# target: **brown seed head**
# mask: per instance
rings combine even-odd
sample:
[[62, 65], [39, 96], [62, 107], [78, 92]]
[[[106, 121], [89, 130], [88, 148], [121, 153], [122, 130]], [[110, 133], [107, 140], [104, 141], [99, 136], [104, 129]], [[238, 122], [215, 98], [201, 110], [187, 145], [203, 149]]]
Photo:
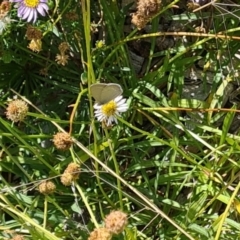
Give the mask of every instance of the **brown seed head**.
[[7, 108], [6, 111], [6, 117], [10, 120], [14, 122], [16, 122], [23, 121], [26, 116], [28, 112], [28, 105], [23, 100], [17, 99], [18, 100], [14, 100], [9, 103]]
[[22, 235], [16, 235], [10, 240], [24, 240], [24, 236]]
[[58, 132], [58, 133], [53, 136], [53, 142], [56, 148], [60, 150], [68, 150], [71, 146], [73, 142], [72, 141], [71, 136], [67, 133]]
[[195, 32], [200, 33], [206, 33], [206, 29], [203, 27], [199, 26], [195, 28]]
[[39, 74], [44, 76], [48, 76], [48, 69], [47, 68], [43, 68], [39, 70]]
[[74, 163], [70, 163], [65, 170], [64, 173], [68, 173], [72, 175], [74, 180], [77, 179], [78, 179], [80, 172], [80, 166], [78, 164]]
[[139, 0], [137, 6], [137, 10], [138, 14], [143, 15], [141, 16], [145, 18], [145, 16], [151, 17], [157, 13], [160, 10], [161, 0]]
[[80, 170], [80, 166], [78, 164], [74, 163], [70, 163], [65, 170], [62, 176], [61, 177], [61, 181], [65, 186], [69, 186], [73, 183], [72, 182], [79, 178]]
[[37, 40], [38, 39], [42, 39], [43, 36], [42, 31], [30, 25], [29, 24], [27, 28], [26, 35], [28, 40], [33, 40], [33, 39]]
[[140, 0], [138, 3], [137, 10], [138, 8], [138, 13], [141, 14], [149, 16], [153, 16], [154, 15], [159, 11], [161, 2], [160, 0]]
[[117, 234], [122, 233], [127, 224], [127, 214], [124, 213], [120, 211], [113, 211], [108, 215], [107, 215], [104, 221], [105, 223], [105, 227], [113, 234]]
[[11, 3], [8, 1], [3, 1], [0, 6], [0, 14], [4, 16], [10, 11], [11, 7]]
[[139, 30], [145, 27], [148, 21], [156, 14], [157, 14], [160, 9], [161, 4], [161, 0], [139, 0], [137, 4], [137, 12], [132, 15], [132, 22]]
[[61, 181], [63, 185], [67, 186], [71, 186], [71, 185], [73, 181], [73, 176], [69, 173], [63, 173], [63, 175], [61, 177]]
[[67, 42], [62, 42], [59, 46], [58, 48], [62, 56], [63, 55], [64, 55], [67, 50], [69, 50], [69, 46]]
[[189, 2], [188, 4], [187, 2], [187, 7], [189, 11], [192, 11], [200, 7], [201, 6], [197, 3], [193, 2]]
[[109, 231], [108, 229], [104, 228], [96, 228], [98, 229], [93, 229], [95, 230], [91, 232], [89, 238], [88, 236], [88, 240], [110, 240], [112, 239], [112, 235]]
[[56, 185], [51, 181], [44, 181], [40, 183], [38, 187], [39, 192], [46, 195], [50, 194], [54, 192], [55, 192], [56, 189]]
[[135, 13], [131, 15], [133, 16], [132, 17], [131, 21], [133, 25], [134, 24], [139, 30], [143, 29], [146, 25], [149, 19], [145, 17], [144, 18], [141, 14]]
[[57, 64], [65, 66], [68, 62], [69, 56], [65, 54], [57, 54], [56, 57], [55, 62], [56, 60]]

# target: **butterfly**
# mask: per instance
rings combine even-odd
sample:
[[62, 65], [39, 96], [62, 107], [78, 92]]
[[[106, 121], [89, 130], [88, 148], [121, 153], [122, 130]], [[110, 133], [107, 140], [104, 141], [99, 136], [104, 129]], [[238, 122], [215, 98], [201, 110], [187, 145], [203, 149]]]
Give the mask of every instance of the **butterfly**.
[[95, 83], [97, 84], [92, 84], [90, 87], [90, 92], [92, 96], [96, 101], [97, 103], [102, 104], [108, 103], [110, 101], [114, 99], [123, 93], [122, 87], [118, 84], [112, 83], [104, 84], [106, 83]]

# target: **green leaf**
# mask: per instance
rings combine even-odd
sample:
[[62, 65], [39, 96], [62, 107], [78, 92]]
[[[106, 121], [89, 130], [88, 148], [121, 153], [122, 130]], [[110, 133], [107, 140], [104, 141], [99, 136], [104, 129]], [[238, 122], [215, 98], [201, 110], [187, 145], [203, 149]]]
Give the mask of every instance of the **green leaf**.
[[202, 236], [204, 236], [208, 238], [206, 239], [211, 239], [210, 236], [209, 231], [205, 228], [199, 225], [194, 223], [195, 224], [191, 224], [187, 227], [191, 230], [192, 230], [197, 233], [201, 235]]
[[124, 238], [126, 240], [137, 240], [137, 229], [135, 228], [127, 228], [129, 227], [125, 228], [125, 234], [126, 234]]
[[188, 221], [191, 222], [196, 218], [196, 216], [199, 212], [204, 206], [206, 202], [207, 196], [208, 198], [208, 194], [207, 192], [203, 192], [201, 193], [196, 196], [195, 197], [194, 201], [190, 204], [188, 211], [187, 216]]
[[[235, 115], [235, 111], [230, 111], [232, 112], [228, 112], [225, 117], [223, 123], [222, 130], [222, 134], [221, 136], [219, 145], [225, 144], [224, 143], [226, 140], [227, 135], [230, 128]], [[235, 110], [236, 108], [236, 106], [233, 106], [231, 109]]]

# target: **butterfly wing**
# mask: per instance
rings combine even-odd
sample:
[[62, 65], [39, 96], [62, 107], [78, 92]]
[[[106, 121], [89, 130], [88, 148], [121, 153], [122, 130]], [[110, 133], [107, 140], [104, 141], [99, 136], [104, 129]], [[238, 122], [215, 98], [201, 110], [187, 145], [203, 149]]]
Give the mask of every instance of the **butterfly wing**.
[[123, 93], [123, 91], [120, 85], [118, 84], [112, 83], [106, 84], [102, 83], [98, 83], [90, 86], [90, 88], [91, 94], [96, 101], [101, 104], [104, 104], [112, 100]]
[[105, 88], [107, 84], [99, 83], [95, 83], [97, 84], [92, 84], [90, 87], [90, 92], [92, 96], [96, 101], [96, 102], [101, 103], [101, 98], [103, 89]]

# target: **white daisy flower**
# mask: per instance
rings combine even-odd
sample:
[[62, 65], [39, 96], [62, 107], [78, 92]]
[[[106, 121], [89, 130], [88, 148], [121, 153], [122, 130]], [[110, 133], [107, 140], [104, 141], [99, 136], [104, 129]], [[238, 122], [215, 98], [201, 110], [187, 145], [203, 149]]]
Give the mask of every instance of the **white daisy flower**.
[[105, 104], [100, 104], [98, 103], [94, 104], [94, 108], [95, 110], [94, 112], [97, 119], [97, 120], [106, 124], [106, 126], [111, 126], [112, 123], [117, 123], [117, 116], [120, 116], [120, 114], [127, 111], [128, 107], [125, 99], [121, 95], [119, 96]]

